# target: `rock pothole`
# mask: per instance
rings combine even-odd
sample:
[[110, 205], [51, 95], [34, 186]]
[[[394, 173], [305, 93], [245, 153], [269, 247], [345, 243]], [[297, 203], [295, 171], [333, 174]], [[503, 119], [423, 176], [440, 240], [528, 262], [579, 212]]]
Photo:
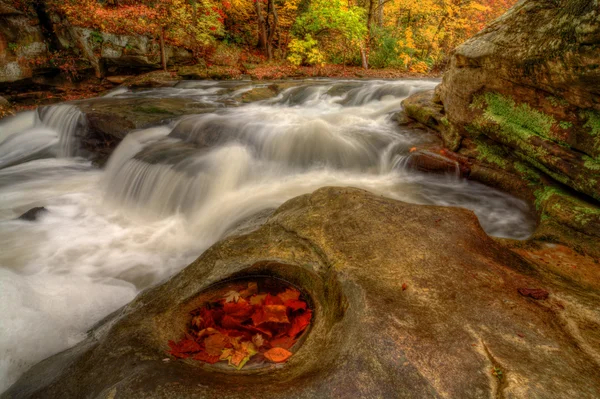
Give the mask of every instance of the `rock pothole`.
[[253, 370], [277, 366], [287, 362], [302, 344], [313, 320], [313, 313], [310, 296], [299, 288], [282, 279], [269, 276], [251, 276], [240, 279], [230, 280], [209, 287], [193, 302], [199, 305], [188, 312], [185, 322], [185, 332], [169, 340], [169, 355], [190, 364], [206, 366], [224, 371], [241, 370]]

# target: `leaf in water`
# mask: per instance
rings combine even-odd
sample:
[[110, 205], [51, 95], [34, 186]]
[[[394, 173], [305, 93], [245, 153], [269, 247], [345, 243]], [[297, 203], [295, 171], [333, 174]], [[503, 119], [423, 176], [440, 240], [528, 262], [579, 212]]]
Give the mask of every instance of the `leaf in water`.
[[253, 336], [252, 341], [256, 348], [259, 348], [263, 346], [264, 344], [264, 339], [262, 335], [261, 334], [257, 334]]
[[300, 310], [304, 310], [308, 307], [307, 306], [306, 302], [299, 300], [289, 300], [285, 302], [285, 306], [289, 308], [293, 311]]
[[250, 298], [250, 304], [253, 305], [262, 305], [264, 301], [267, 296], [267, 294], [261, 294], [259, 295], [255, 295]]
[[300, 296], [300, 292], [295, 289], [291, 289], [287, 288], [284, 292], [278, 294], [277, 296], [285, 303], [286, 301], [293, 300], [298, 300]]
[[270, 346], [274, 348], [276, 347], [280, 348], [289, 349], [297, 342], [294, 338], [287, 336], [283, 336], [285, 337], [276, 338], [270, 341], [269, 342]]
[[228, 303], [232, 302], [236, 302], [238, 301], [240, 297], [240, 293], [232, 290], [233, 291], [229, 291], [225, 296], [225, 302]]
[[220, 334], [215, 334], [211, 335], [204, 340], [204, 342], [207, 354], [213, 356], [220, 356], [222, 352], [229, 344], [229, 339], [225, 335], [218, 333]]
[[252, 315], [252, 318], [254, 325], [260, 325], [264, 323], [270, 322], [277, 323], [289, 323], [289, 320], [287, 316], [287, 307], [284, 305], [266, 305], [259, 309]]
[[312, 316], [312, 311], [308, 310], [302, 314], [295, 317], [292, 323], [292, 325], [287, 334], [291, 337], [295, 337], [305, 329], [310, 323]]
[[264, 353], [265, 358], [274, 363], [281, 363], [286, 361], [292, 354], [292, 353], [285, 349], [276, 347], [271, 349]]

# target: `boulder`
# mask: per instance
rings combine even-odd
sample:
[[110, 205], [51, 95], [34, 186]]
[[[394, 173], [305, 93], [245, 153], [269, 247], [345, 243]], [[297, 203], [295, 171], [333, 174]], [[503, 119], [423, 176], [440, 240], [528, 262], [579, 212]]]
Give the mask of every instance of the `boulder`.
[[[469, 177], [508, 191], [535, 204], [544, 237], [577, 245], [578, 241], [592, 241], [591, 252], [598, 253], [600, 234], [594, 229], [600, 198], [600, 66], [600, 5], [598, 1], [568, 0], [560, 3], [544, 0], [522, 0], [502, 16], [455, 50], [441, 84], [433, 91], [418, 93], [402, 102], [407, 115], [437, 131], [448, 149], [468, 158], [472, 165]], [[548, 196], [549, 192], [560, 192], [560, 203], [556, 202], [557, 196]]]
[[17, 218], [20, 220], [29, 221], [35, 221], [48, 212], [48, 210], [44, 207], [34, 207], [21, 215]]
[[564, 184], [600, 201], [600, 67], [600, 5], [598, 1], [569, 0], [560, 4], [544, 0], [529, 0], [520, 2], [502, 17], [495, 21], [475, 36], [457, 48], [451, 59], [450, 67], [437, 91], [439, 102], [450, 125], [463, 136], [472, 137], [483, 135], [509, 148], [520, 158]]
[[32, 22], [31, 18], [13, 7], [10, 1], [4, 0], [0, 0], [0, 83], [8, 83], [30, 78], [36, 74], [43, 72], [43, 68], [37, 66], [34, 62], [28, 63], [21, 60], [25, 57], [32, 60], [38, 57], [44, 57], [47, 53], [47, 47], [41, 27], [37, 21]]
[[[128, 398], [246, 398], [250, 396], [265, 398], [419, 398], [428, 397], [479, 398], [486, 397], [547, 398], [560, 397], [595, 398], [600, 396], [600, 312], [598, 291], [543, 271], [483, 232], [474, 214], [466, 209], [414, 205], [388, 199], [354, 188], [327, 188], [287, 201], [257, 229], [230, 236], [209, 249], [192, 264], [165, 283], [141, 293], [133, 302], [106, 318], [77, 346], [47, 359], [32, 368], [3, 395], [7, 398], [49, 397]], [[177, 360], [167, 355], [169, 340], [181, 340], [191, 319], [190, 311], [203, 304], [217, 283], [232, 284], [251, 280], [261, 275], [284, 279], [305, 292], [315, 315], [305, 340], [292, 348], [294, 354], [285, 364], [271, 364], [237, 371], [192, 360]]]

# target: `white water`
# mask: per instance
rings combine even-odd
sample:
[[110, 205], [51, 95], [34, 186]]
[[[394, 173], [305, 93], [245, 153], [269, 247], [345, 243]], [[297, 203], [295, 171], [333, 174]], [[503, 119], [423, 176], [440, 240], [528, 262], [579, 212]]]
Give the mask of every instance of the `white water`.
[[[27, 368], [46, 357], [76, 344], [96, 321], [130, 301], [142, 289], [160, 282], [183, 268], [240, 221], [263, 210], [275, 208], [288, 199], [325, 186], [355, 186], [408, 202], [468, 207], [476, 212], [489, 235], [525, 238], [533, 228], [525, 203], [485, 186], [448, 176], [430, 176], [406, 170], [401, 166], [411, 147], [432, 139], [424, 133], [399, 129], [390, 117], [405, 96], [416, 90], [433, 87], [437, 82], [417, 81], [377, 82], [349, 82], [312, 81], [283, 92], [278, 98], [257, 104], [223, 108], [239, 94], [250, 89], [247, 83], [183, 82], [174, 88], [146, 90], [142, 92], [116, 91], [111, 96], [180, 96], [215, 105], [215, 113], [185, 117], [178, 121], [129, 134], [113, 154], [104, 171], [96, 169], [86, 160], [67, 157], [77, 153], [76, 136], [84, 129], [79, 113], [65, 105], [49, 108], [37, 120], [34, 113], [24, 113], [0, 124], [0, 317], [0, 392], [14, 382]], [[14, 219], [34, 206], [45, 206], [49, 211], [34, 223]]]

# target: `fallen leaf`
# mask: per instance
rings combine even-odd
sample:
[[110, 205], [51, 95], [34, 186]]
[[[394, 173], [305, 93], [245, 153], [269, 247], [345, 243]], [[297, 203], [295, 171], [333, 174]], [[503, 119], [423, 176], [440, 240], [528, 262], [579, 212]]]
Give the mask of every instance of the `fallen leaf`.
[[233, 291], [229, 291], [225, 296], [225, 302], [227, 303], [232, 302], [236, 302], [238, 301], [240, 297], [240, 293], [232, 290]]
[[207, 354], [213, 356], [220, 356], [222, 352], [226, 347], [229, 343], [229, 338], [222, 334], [215, 334], [211, 335], [204, 340], [205, 348]]
[[247, 289], [244, 290], [240, 292], [240, 294], [243, 298], [247, 298], [258, 293], [258, 284], [255, 282], [249, 282], [248, 285]]
[[295, 337], [305, 329], [310, 323], [312, 316], [312, 312], [309, 310], [303, 314], [296, 316], [293, 321], [290, 329], [287, 334], [291, 337]]
[[259, 309], [252, 315], [252, 318], [254, 325], [258, 325], [269, 322], [278, 323], [289, 323], [289, 320], [287, 316], [287, 307], [284, 305], [266, 305]]
[[285, 302], [285, 306], [287, 307], [293, 311], [300, 310], [304, 310], [308, 307], [307, 306], [306, 302], [299, 300], [289, 300]]
[[410, 147], [409, 153], [415, 152], [417, 149], [417, 147], [412, 147], [411, 149]]
[[277, 347], [286, 349], [290, 349], [296, 342], [294, 338], [287, 336], [286, 337], [282, 337], [273, 339], [269, 343], [273, 348]]
[[196, 360], [203, 361], [210, 364], [214, 364], [220, 361], [220, 356], [218, 355], [214, 356], [209, 354], [205, 352], [199, 352], [193, 356], [193, 359]]
[[287, 301], [294, 300], [298, 300], [300, 296], [300, 292], [298, 290], [294, 289], [287, 289], [283, 292], [277, 295], [282, 301], [284, 303]]
[[255, 295], [251, 297], [250, 297], [249, 301], [251, 305], [262, 305], [267, 295], [268, 294], [262, 294], [260, 295]]
[[271, 349], [264, 353], [265, 358], [274, 363], [281, 363], [286, 361], [293, 354], [287, 350], [282, 348], [277, 347]]
[[403, 283], [401, 289], [402, 287], [402, 291], [404, 291], [408, 289], [408, 285], [405, 283]]
[[253, 336], [252, 341], [256, 347], [257, 348], [259, 348], [263, 346], [264, 344], [264, 339], [262, 335], [261, 334], [257, 334]]

